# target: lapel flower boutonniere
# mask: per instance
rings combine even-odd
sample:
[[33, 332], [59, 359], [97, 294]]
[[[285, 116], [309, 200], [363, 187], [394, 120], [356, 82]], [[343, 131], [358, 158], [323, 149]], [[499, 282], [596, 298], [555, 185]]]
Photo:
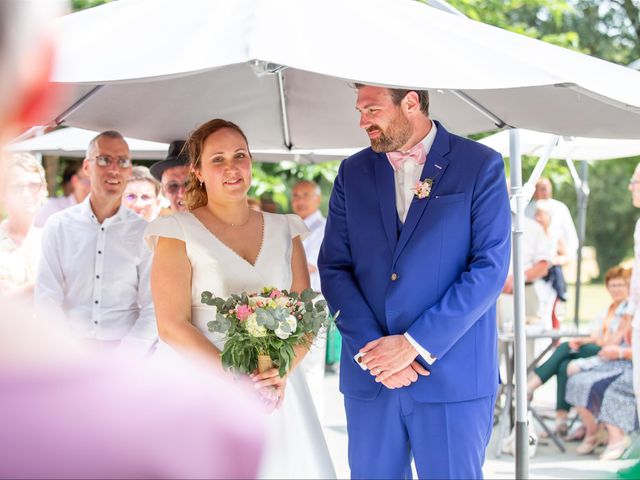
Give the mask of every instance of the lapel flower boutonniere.
[[433, 182], [433, 178], [427, 178], [423, 181], [418, 181], [416, 185], [412, 190], [416, 198], [420, 199], [424, 199], [429, 197], [431, 192]]

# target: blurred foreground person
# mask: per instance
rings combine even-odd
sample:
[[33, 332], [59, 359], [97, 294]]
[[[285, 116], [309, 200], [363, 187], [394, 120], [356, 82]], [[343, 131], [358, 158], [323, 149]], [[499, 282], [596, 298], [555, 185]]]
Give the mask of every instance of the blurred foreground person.
[[[52, 315], [43, 322], [35, 319], [26, 306], [0, 296], [0, 408], [0, 478], [125, 478], [250, 478], [255, 477], [261, 450], [263, 431], [257, 408], [247, 403], [248, 395], [237, 393], [233, 385], [213, 376], [205, 376], [192, 368], [182, 371], [180, 365], [158, 371], [148, 364], [89, 356], [65, 332], [62, 320]], [[47, 80], [51, 66], [51, 42], [42, 35], [57, 3], [21, 0], [3, 0], [0, 4], [0, 146], [25, 129], [49, 100]], [[0, 160], [0, 195], [5, 183], [7, 165]]]
[[46, 192], [46, 186], [44, 170], [37, 160], [31, 154], [15, 154], [10, 157], [4, 188], [4, 193], [0, 201], [7, 216], [0, 224], [0, 292], [6, 295], [23, 294], [30, 298], [33, 294], [34, 277], [40, 253], [41, 229], [33, 226], [34, 216], [44, 200]]
[[123, 195], [122, 204], [149, 222], [153, 220], [159, 215], [161, 207], [160, 200], [160, 184], [151, 174], [148, 168], [143, 166], [134, 166]]

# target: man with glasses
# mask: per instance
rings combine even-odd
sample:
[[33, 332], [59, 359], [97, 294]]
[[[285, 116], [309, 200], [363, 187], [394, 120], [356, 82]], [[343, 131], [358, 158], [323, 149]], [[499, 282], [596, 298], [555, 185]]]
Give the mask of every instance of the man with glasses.
[[146, 354], [157, 337], [157, 332], [149, 284], [150, 252], [145, 248], [142, 238], [147, 222], [122, 205], [122, 195], [133, 170], [128, 145], [120, 133], [106, 130], [90, 142], [82, 169], [91, 182], [91, 193], [83, 202], [54, 215], [48, 220], [43, 233], [42, 252], [35, 290], [37, 307], [52, 307], [65, 313], [72, 331], [84, 340], [100, 349], [109, 349], [122, 345], [127, 349]]
[[170, 207], [172, 212], [185, 211], [184, 195], [188, 184], [188, 175], [189, 169], [187, 165], [189, 160], [188, 154], [185, 148], [185, 141], [174, 141], [170, 145], [166, 159], [155, 163], [151, 166], [150, 171], [155, 178], [161, 182], [162, 194], [170, 201]]

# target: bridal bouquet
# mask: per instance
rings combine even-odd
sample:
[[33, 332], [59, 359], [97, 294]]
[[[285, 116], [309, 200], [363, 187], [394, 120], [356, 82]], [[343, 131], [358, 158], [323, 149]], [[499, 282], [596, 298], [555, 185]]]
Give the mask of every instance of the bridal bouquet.
[[314, 337], [323, 326], [328, 326], [330, 317], [325, 300], [313, 301], [318, 294], [309, 288], [299, 294], [273, 288], [264, 288], [261, 292], [249, 294], [245, 292], [239, 295], [234, 294], [227, 298], [216, 297], [210, 292], [206, 291], [201, 294], [201, 303], [216, 307], [216, 318], [207, 324], [209, 331], [224, 334], [226, 341], [221, 356], [222, 366], [249, 374], [257, 368], [262, 373], [274, 365], [278, 367], [280, 376], [283, 377], [290, 369], [295, 356], [294, 347], [298, 345], [310, 346]]

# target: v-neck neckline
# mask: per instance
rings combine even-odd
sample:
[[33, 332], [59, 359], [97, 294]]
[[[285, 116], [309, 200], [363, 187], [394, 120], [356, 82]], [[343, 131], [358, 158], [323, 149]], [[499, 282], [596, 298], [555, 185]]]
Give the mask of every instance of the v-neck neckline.
[[260, 212], [262, 219], [262, 237], [258, 253], [253, 263], [246, 259], [230, 246], [224, 242], [214, 233], [196, 216], [191, 212], [187, 212], [203, 230], [207, 232], [211, 237], [235, 256], [251, 267], [255, 269], [261, 258], [266, 238], [266, 217], [263, 212]]

